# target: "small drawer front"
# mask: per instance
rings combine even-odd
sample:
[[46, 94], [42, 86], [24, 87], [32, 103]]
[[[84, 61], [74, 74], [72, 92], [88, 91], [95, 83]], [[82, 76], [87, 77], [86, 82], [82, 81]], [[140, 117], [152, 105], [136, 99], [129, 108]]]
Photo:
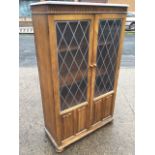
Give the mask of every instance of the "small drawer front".
[[108, 96], [98, 99], [100, 100], [95, 100], [94, 103], [94, 123], [96, 123], [107, 117], [111, 115], [111, 111], [113, 98], [113, 95], [108, 95]]

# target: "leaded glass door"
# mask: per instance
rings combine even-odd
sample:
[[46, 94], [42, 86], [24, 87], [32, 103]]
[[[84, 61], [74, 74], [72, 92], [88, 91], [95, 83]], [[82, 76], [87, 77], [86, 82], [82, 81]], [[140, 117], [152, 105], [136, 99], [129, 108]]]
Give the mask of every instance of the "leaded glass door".
[[51, 33], [51, 35], [55, 34], [56, 38], [54, 45], [54, 49], [52, 49], [54, 52], [55, 62], [52, 64], [55, 71], [54, 88], [55, 86], [56, 98], [57, 102], [56, 102], [58, 117], [61, 127], [59, 128], [63, 129], [61, 139], [65, 139], [75, 134], [84, 130], [89, 127], [90, 121], [90, 98], [91, 74], [91, 70], [89, 66], [91, 66], [92, 41], [93, 29], [93, 15], [68, 15], [64, 16], [63, 14], [58, 16], [54, 16], [51, 28], [54, 30]]
[[90, 27], [91, 21], [87, 19], [78, 20], [74, 19], [76, 20], [61, 20], [55, 21], [56, 32], [57, 38], [57, 42], [58, 64], [58, 69], [59, 85], [60, 103], [60, 107], [61, 111], [62, 111], [80, 104], [86, 102], [87, 102], [88, 79], [88, 67], [89, 69], [88, 61], [89, 45], [90, 42], [89, 37]]
[[96, 40], [97, 44], [96, 51], [94, 59], [95, 68], [94, 85], [94, 97], [93, 101], [94, 111], [94, 121], [95, 123], [105, 118], [110, 116], [112, 111], [113, 97], [115, 92], [114, 89], [114, 83], [116, 82], [115, 78], [116, 72], [116, 67], [118, 55], [119, 43], [122, 23], [121, 18], [115, 17], [111, 15], [107, 16], [102, 15], [102, 17], [98, 16], [96, 18], [96, 23], [98, 28], [98, 32], [96, 35]]

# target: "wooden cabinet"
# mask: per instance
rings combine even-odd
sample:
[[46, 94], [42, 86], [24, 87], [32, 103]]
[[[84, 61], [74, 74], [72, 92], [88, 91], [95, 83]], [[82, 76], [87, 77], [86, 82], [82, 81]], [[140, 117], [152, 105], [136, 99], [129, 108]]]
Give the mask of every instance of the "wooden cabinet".
[[124, 26], [127, 9], [127, 5], [115, 5], [95, 3], [61, 2], [52, 2], [51, 1], [36, 3], [31, 5], [34, 30], [35, 34], [36, 52], [39, 74], [45, 125], [45, 130], [58, 151], [62, 151], [64, 147], [65, 147], [92, 132], [109, 122], [112, 121], [113, 117], [119, 70], [124, 32]]

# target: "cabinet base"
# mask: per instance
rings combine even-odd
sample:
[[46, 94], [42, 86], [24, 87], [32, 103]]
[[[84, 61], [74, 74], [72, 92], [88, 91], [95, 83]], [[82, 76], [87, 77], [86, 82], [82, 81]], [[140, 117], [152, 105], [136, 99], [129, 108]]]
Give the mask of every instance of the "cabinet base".
[[66, 139], [62, 141], [62, 143], [59, 147], [56, 142], [52, 136], [46, 128], [45, 127], [45, 131], [51, 141], [56, 148], [56, 152], [61, 152], [65, 149], [64, 148], [80, 139], [91, 133], [101, 127], [105, 125], [113, 120], [113, 117], [110, 116], [97, 123], [93, 125], [88, 129], [87, 129], [82, 132], [72, 136], [72, 137]]

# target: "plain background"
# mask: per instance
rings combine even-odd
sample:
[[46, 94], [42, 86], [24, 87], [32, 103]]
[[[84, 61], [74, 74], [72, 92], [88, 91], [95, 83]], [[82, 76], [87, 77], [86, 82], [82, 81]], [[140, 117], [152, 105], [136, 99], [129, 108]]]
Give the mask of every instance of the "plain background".
[[[136, 50], [135, 48], [136, 56], [136, 84], [135, 82], [136, 96], [135, 100], [136, 114], [136, 138], [135, 136], [136, 144], [136, 155], [151, 155], [155, 154], [154, 142], [155, 136], [155, 89], [154, 91], [155, 83], [155, 0], [136, 0]], [[11, 154], [15, 154], [15, 155], [19, 153], [19, 75], [18, 71], [19, 67], [19, 32], [18, 28], [19, 20], [19, 1], [1, 1], [0, 8], [0, 73], [0, 136], [0, 154], [10, 155]]]

